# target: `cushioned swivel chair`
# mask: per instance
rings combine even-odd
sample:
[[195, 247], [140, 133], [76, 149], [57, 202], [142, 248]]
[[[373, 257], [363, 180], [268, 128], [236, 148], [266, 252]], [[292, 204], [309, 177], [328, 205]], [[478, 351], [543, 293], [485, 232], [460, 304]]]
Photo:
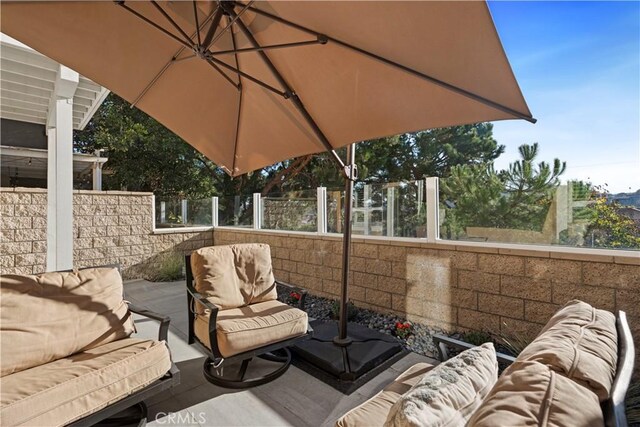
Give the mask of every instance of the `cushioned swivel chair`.
[[[305, 291], [280, 282], [276, 282], [300, 293], [300, 308], [292, 307], [277, 300], [276, 283], [272, 272], [270, 248], [267, 244], [239, 244], [237, 245], [204, 247], [186, 257], [187, 287], [189, 314], [189, 343], [197, 342], [208, 355], [204, 365], [204, 376], [210, 383], [229, 388], [244, 388], [266, 383], [282, 375], [288, 368], [291, 362], [291, 354], [287, 347], [310, 335], [307, 315], [303, 310]], [[249, 363], [255, 356], [278, 363], [278, 368], [267, 374], [252, 378], [245, 378]], [[237, 372], [225, 373], [224, 367], [242, 361]]]

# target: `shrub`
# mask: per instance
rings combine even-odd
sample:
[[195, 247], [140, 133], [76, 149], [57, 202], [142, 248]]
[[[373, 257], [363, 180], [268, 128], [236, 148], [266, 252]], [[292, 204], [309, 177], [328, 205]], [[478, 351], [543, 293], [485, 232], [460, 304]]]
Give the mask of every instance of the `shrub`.
[[[349, 302], [347, 304], [347, 320], [352, 321], [357, 317], [358, 311], [357, 307], [353, 303]], [[331, 315], [332, 319], [338, 319], [340, 311], [340, 301], [334, 300], [331, 304]]]
[[183, 271], [184, 257], [181, 253], [174, 251], [170, 251], [159, 254], [154, 261], [149, 271], [145, 275], [148, 280], [156, 282], [162, 282], [178, 280], [184, 277]]
[[492, 342], [491, 336], [488, 333], [479, 331], [469, 331], [464, 334], [463, 339], [466, 342], [474, 345], [479, 346], [487, 342]]
[[630, 426], [636, 426], [640, 425], [640, 382], [632, 382], [629, 388], [625, 399], [627, 420]]

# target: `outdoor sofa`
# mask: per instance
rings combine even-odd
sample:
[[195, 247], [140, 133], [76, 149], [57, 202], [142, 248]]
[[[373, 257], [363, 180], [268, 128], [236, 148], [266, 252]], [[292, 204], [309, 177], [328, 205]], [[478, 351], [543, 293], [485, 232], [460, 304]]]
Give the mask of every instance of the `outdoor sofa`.
[[[336, 423], [337, 427], [436, 425], [441, 426], [522, 426], [526, 425], [555, 427], [576, 426], [627, 426], [624, 404], [625, 395], [631, 379], [635, 357], [632, 336], [623, 311], [616, 316], [606, 311], [596, 309], [583, 302], [575, 300], [569, 302], [553, 316], [535, 339], [515, 358], [495, 352], [491, 343], [478, 347], [443, 336], [434, 337], [443, 363], [436, 366], [424, 363], [414, 365], [370, 399], [343, 415]], [[448, 359], [448, 349], [465, 350], [454, 358]], [[498, 361], [509, 366], [498, 378]]]
[[[135, 406], [138, 410], [133, 412], [137, 422], [145, 423], [146, 411], [143, 400], [179, 383], [179, 371], [173, 363], [167, 343], [169, 318], [131, 305], [123, 299], [123, 283], [117, 267], [100, 267], [73, 271], [45, 273], [37, 275], [5, 275], [0, 278], [0, 426], [60, 426], [64, 425], [89, 426]], [[129, 337], [135, 330], [132, 312], [160, 322], [158, 341]]]

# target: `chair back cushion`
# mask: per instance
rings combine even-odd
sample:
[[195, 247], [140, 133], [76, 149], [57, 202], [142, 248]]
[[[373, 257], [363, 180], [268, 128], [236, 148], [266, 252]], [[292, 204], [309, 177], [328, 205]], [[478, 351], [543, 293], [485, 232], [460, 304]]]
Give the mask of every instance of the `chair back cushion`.
[[548, 366], [532, 361], [515, 361], [500, 377], [492, 390], [468, 422], [467, 427], [526, 426], [541, 426], [552, 427], [583, 426], [596, 427], [605, 425], [597, 396], [588, 389], [552, 370]]
[[129, 336], [134, 330], [133, 320], [123, 299], [123, 283], [117, 268], [90, 268], [72, 272], [53, 272], [36, 275], [3, 275], [0, 280], [0, 373], [3, 376], [37, 366]]
[[522, 351], [517, 360], [522, 361], [526, 360], [535, 361], [547, 365], [553, 370], [590, 389], [596, 394], [601, 402], [605, 401], [609, 396], [616, 370], [618, 353], [616, 322], [615, 316], [608, 311], [596, 309], [590, 305], [581, 301], [574, 300], [569, 302], [551, 318], [537, 338]]
[[[196, 290], [203, 295], [213, 304], [222, 309], [236, 308], [256, 303], [278, 299], [271, 261], [270, 247], [266, 244], [237, 244], [235, 245], [204, 247], [195, 251], [191, 254], [191, 264]], [[202, 307], [196, 307], [197, 311], [202, 312]]]
[[492, 343], [486, 343], [480, 346], [472, 348], [436, 366], [425, 375], [391, 407], [384, 426], [389, 427], [430, 426], [445, 427], [464, 426], [467, 422], [497, 381], [498, 369], [495, 350]]

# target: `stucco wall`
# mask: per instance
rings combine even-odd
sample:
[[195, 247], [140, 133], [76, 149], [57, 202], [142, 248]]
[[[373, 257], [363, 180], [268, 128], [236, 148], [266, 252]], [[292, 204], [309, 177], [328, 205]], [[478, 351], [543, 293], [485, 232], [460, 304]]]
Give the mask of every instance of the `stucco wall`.
[[[144, 274], [144, 270], [155, 262], [160, 254], [173, 250], [187, 252], [200, 247], [212, 244], [212, 232], [174, 232], [167, 234], [152, 232], [152, 195], [148, 193], [119, 192], [109, 191], [103, 192], [79, 190], [74, 192], [73, 200], [74, 228], [74, 267], [110, 264], [120, 264], [123, 269], [123, 275], [128, 278], [140, 277]], [[46, 228], [47, 200], [46, 189], [2, 188], [0, 195], [0, 235], [1, 241], [0, 274], [30, 274], [44, 271], [46, 267]]]
[[[640, 256], [625, 257], [525, 250], [510, 250], [488, 247], [474, 247], [353, 237], [350, 298], [356, 305], [384, 312], [394, 312], [411, 320], [441, 327], [446, 330], [479, 330], [531, 336], [537, 333], [555, 311], [570, 299], [579, 298], [603, 309], [626, 311], [637, 342], [640, 342]], [[271, 244], [275, 277], [304, 287], [318, 295], [335, 298], [339, 295], [342, 245], [340, 237], [303, 234], [217, 228], [214, 232], [214, 245], [244, 242], [262, 242]]]

